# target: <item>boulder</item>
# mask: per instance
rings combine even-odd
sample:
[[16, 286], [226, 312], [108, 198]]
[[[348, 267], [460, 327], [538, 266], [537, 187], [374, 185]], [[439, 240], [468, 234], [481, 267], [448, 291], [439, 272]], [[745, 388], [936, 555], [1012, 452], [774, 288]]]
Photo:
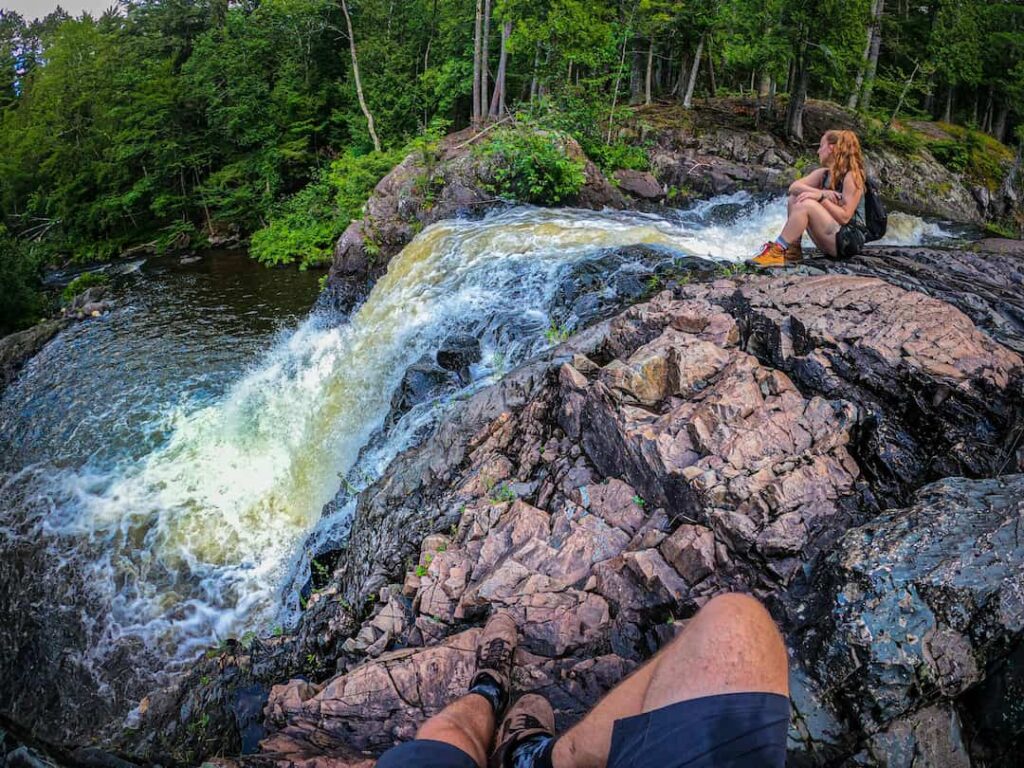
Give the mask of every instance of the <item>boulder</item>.
[[61, 330], [67, 325], [67, 320], [48, 320], [39, 323], [27, 329], [0, 338], [0, 394], [24, 364], [37, 353]]
[[650, 172], [625, 169], [621, 169], [614, 172], [613, 177], [619, 188], [633, 196], [642, 200], [657, 201], [663, 199], [665, 195], [662, 186]]
[[825, 568], [830, 584], [818, 584], [822, 594], [834, 594], [829, 627], [810, 631], [805, 638], [808, 649], [818, 649], [815, 675], [828, 686], [828, 696], [870, 732], [942, 700], [955, 699], [983, 678], [986, 668], [1011, 652], [1024, 636], [1024, 540], [1018, 535], [1024, 518], [1024, 474], [985, 480], [945, 479], [920, 490], [910, 508], [889, 510], [843, 536]]

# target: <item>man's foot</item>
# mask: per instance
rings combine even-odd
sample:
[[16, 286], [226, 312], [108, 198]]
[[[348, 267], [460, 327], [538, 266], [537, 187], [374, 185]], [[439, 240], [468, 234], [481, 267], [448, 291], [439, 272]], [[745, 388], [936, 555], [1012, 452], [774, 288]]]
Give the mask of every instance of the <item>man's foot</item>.
[[511, 691], [511, 674], [513, 658], [518, 638], [516, 623], [507, 613], [494, 613], [488, 620], [478, 641], [476, 656], [476, 671], [470, 683], [470, 692], [480, 694], [490, 701], [495, 711], [495, 716], [499, 718], [509, 702]]
[[798, 240], [788, 246], [785, 252], [785, 257], [787, 261], [794, 262], [800, 261], [802, 258], [802, 244], [800, 240]]
[[554, 733], [554, 713], [548, 701], [540, 695], [528, 694], [517, 700], [501, 724], [496, 737], [496, 746], [489, 763], [489, 768], [533, 768], [540, 765], [549, 765]]
[[751, 259], [750, 263], [756, 266], [769, 268], [776, 267], [781, 267], [786, 265], [786, 251], [776, 242], [769, 242], [764, 244], [759, 254]]

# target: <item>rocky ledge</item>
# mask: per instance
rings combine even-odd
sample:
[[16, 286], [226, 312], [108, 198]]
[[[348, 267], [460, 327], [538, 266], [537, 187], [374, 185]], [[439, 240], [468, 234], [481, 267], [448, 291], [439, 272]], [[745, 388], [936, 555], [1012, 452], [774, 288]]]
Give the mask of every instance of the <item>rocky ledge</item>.
[[229, 649], [142, 705], [134, 730], [111, 741], [126, 756], [154, 761], [253, 751], [220, 764], [266, 766], [371, 765], [377, 753], [415, 733], [417, 725], [466, 688], [478, 626], [495, 606], [512, 612], [521, 629], [515, 686], [550, 698], [562, 728], [577, 720], [601, 695], [668, 640], [713, 594], [740, 589], [763, 598], [785, 630], [793, 655], [792, 764], [934, 766], [997, 764], [1018, 747], [1024, 726], [1017, 706], [1024, 632], [1024, 550], [1018, 532], [1024, 508], [1024, 360], [949, 303], [866, 276], [822, 274], [729, 279], [674, 287], [578, 335], [464, 403], [424, 444], [403, 454], [360, 498], [349, 541], [327, 586], [313, 594], [296, 633]]
[[[853, 113], [826, 102], [809, 101], [805, 115], [809, 144], [794, 143], [756, 123], [749, 103], [725, 97], [690, 110], [662, 104], [639, 109], [622, 129], [622, 136], [644, 148], [650, 170], [618, 170], [607, 177], [572, 138], [565, 141], [566, 154], [584, 161], [584, 182], [577, 195], [561, 204], [592, 209], [658, 209], [685, 205], [695, 200], [740, 191], [780, 194], [816, 160], [814, 156], [818, 137], [829, 128], [850, 128], [867, 137], [868, 131]], [[413, 152], [380, 181], [367, 202], [363, 218], [353, 221], [337, 242], [330, 271], [328, 296], [346, 308], [369, 289], [370, 282], [385, 271], [388, 262], [426, 226], [451, 217], [481, 215], [508, 202], [495, 197], [494, 169], [485, 153], [473, 151], [490, 139], [469, 129], [445, 137], [431, 153]], [[870, 172], [879, 181], [882, 194], [894, 209], [971, 224], [1020, 216], [1021, 193], [1017, 170], [1005, 167], [1006, 178], [998, 191], [971, 185], [966, 178], [943, 167], [926, 149], [906, 156], [881, 143], [864, 150]]]

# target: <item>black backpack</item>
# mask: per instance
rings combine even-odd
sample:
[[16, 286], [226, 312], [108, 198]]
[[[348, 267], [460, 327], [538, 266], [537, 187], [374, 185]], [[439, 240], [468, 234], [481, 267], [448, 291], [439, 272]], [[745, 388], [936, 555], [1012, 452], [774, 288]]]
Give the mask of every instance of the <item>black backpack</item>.
[[881, 239], [887, 232], [887, 212], [878, 190], [879, 186], [877, 180], [870, 177], [866, 179], [864, 196], [865, 212], [865, 241], [869, 242]]

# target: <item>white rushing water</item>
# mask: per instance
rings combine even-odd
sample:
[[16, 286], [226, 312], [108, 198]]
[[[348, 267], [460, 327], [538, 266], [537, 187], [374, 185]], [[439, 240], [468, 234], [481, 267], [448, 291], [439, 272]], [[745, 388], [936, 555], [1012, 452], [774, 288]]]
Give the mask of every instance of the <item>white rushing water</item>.
[[[434, 353], [452, 332], [467, 332], [482, 340], [484, 358], [474, 371], [478, 387], [549, 344], [544, 332], [551, 326], [558, 292], [574, 267], [611, 248], [644, 244], [675, 252], [734, 262], [747, 258], [780, 230], [786, 216], [784, 202], [758, 203], [743, 193], [711, 200], [670, 218], [647, 214], [518, 208], [475, 221], [446, 221], [427, 228], [393, 260], [362, 306], [343, 324], [334, 326], [315, 314], [266, 353], [212, 406], [170, 402], [158, 425], [166, 439], [147, 455], [127, 458], [104, 472], [73, 467], [48, 471], [41, 490], [48, 512], [33, 531], [53, 539], [55, 559], [83, 570], [102, 603], [91, 607], [105, 628], [91, 652], [101, 656], [127, 636], [140, 639], [150, 651], [173, 662], [185, 662], [210, 645], [247, 629], [263, 631], [282, 619], [282, 591], [305, 562], [301, 544], [315, 527], [325, 532], [340, 524], [345, 511], [322, 521], [322, 508], [338, 492], [340, 477], [356, 475], [368, 483], [444, 409], [444, 402], [415, 408], [388, 435], [365, 450], [389, 414], [392, 398], [410, 364]], [[888, 242], [910, 244], [944, 236], [940, 226], [894, 213]], [[83, 550], [89, 552], [90, 562], [74, 562]]]

